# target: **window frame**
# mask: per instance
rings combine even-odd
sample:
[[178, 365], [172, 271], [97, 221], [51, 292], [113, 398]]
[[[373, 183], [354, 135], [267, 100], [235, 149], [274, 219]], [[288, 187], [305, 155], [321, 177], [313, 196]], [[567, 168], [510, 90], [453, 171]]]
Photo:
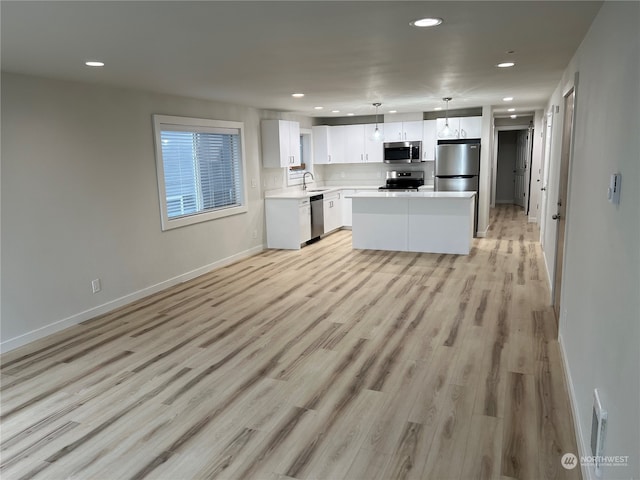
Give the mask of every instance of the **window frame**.
[[[154, 141], [157, 179], [162, 231], [164, 231], [244, 213], [248, 213], [247, 197], [246, 164], [244, 138], [244, 122], [239, 122], [153, 114]], [[173, 218], [169, 218], [168, 213], [161, 133], [164, 126], [167, 131], [173, 127], [177, 130], [192, 132], [220, 129], [232, 129], [238, 131], [239, 139], [240, 159], [239, 163], [240, 177], [238, 197], [241, 205], [219, 208]]]
[[[313, 142], [312, 131], [311, 129], [300, 128], [301, 146], [301, 162], [305, 164], [305, 170], [296, 170], [289, 168], [286, 169], [286, 178], [287, 186], [291, 186], [302, 185], [303, 183], [302, 177], [306, 171], [314, 175], [313, 149], [312, 146]], [[299, 175], [301, 171], [303, 175]]]

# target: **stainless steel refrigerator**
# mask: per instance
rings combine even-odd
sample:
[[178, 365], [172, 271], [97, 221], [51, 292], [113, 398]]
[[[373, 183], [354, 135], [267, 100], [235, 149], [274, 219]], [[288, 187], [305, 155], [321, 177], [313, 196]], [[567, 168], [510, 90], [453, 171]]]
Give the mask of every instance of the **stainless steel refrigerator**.
[[480, 145], [479, 140], [460, 140], [446, 141], [440, 140], [437, 146], [434, 175], [435, 179], [434, 191], [476, 191], [474, 227], [474, 237], [477, 233], [479, 188], [480, 154]]

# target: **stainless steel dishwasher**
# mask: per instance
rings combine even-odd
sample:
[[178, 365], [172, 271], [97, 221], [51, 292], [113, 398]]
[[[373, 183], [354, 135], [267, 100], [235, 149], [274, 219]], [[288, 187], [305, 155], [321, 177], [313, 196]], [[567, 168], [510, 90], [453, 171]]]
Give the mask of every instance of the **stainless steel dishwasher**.
[[324, 234], [324, 223], [323, 200], [323, 194], [318, 194], [310, 197], [311, 215], [311, 239], [319, 238], [320, 236]]

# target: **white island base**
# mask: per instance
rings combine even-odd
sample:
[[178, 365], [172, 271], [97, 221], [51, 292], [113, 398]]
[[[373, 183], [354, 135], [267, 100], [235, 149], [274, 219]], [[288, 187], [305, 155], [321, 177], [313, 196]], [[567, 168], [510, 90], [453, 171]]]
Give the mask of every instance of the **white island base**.
[[352, 201], [352, 244], [354, 249], [365, 249], [454, 254], [469, 254], [473, 240], [475, 201], [475, 192], [361, 192], [351, 195]]

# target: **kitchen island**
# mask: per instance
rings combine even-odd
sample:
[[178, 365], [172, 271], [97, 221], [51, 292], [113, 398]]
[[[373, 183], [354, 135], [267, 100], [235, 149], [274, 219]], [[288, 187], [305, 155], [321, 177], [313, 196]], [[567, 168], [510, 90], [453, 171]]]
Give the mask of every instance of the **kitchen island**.
[[383, 192], [374, 191], [357, 193], [346, 196], [352, 198], [352, 244], [354, 249], [364, 249], [453, 254], [469, 254], [473, 239], [475, 203], [475, 192]]

